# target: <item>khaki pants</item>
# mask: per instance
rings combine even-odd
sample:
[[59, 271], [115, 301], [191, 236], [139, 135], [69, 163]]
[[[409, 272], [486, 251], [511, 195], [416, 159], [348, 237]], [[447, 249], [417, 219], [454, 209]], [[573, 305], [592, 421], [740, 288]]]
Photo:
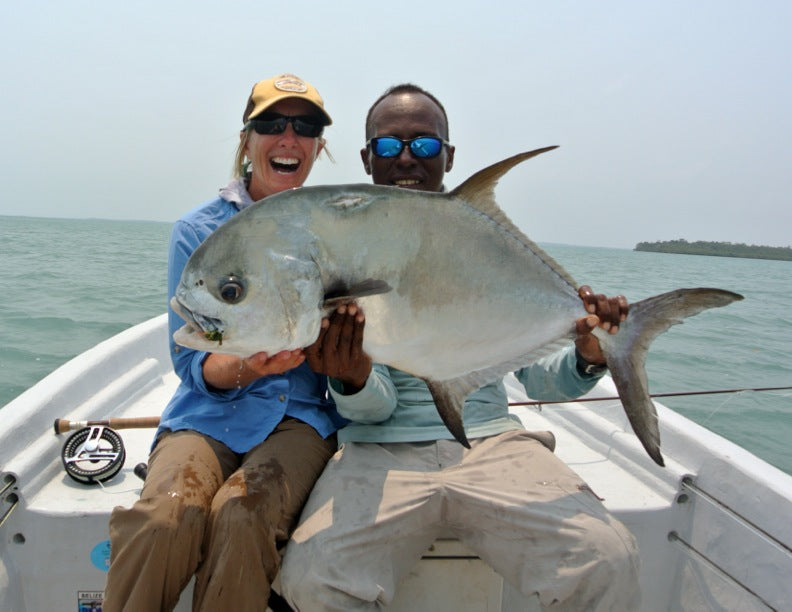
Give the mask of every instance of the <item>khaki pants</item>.
[[336, 447], [335, 436], [324, 441], [311, 426], [287, 417], [265, 441], [241, 456], [213, 439], [191, 431], [162, 434], [150, 456], [149, 471], [139, 500], [131, 508], [115, 507], [110, 520], [111, 555], [103, 611], [149, 612], [173, 609], [190, 578], [196, 573], [193, 610], [236, 610], [243, 612], [266, 609], [270, 585], [280, 568], [280, 552], [313, 485]]
[[350, 443], [343, 446], [330, 461], [311, 494], [286, 551], [281, 572], [283, 595], [299, 611], [376, 609], [391, 602], [397, 586], [439, 534], [451, 532], [527, 597], [537, 593], [542, 607], [560, 610], [633, 610], [638, 608], [638, 548], [632, 534], [607, 511], [583, 481], [551, 452], [525, 432], [515, 431], [473, 441], [470, 451], [453, 441], [390, 444]]

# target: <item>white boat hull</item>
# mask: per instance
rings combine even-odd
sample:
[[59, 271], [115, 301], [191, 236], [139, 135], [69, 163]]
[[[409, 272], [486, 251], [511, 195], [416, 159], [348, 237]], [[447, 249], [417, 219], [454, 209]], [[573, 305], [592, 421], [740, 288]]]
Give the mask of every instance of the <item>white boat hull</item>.
[[[541, 410], [531, 407], [512, 408], [529, 429], [553, 431], [557, 439], [556, 453], [586, 480], [607, 506], [636, 535], [641, 551], [641, 584], [645, 610], [792, 610], [792, 478], [741, 448], [658, 404], [666, 468], [658, 467], [648, 458], [630, 429], [618, 401], [551, 405]], [[153, 434], [153, 429], [120, 430], [127, 456], [122, 470], [101, 487], [77, 483], [65, 473], [60, 456], [66, 436], [53, 434], [54, 419], [85, 420], [159, 415], [178, 384], [168, 356], [166, 316], [162, 315], [117, 335], [73, 359], [0, 410], [3, 425], [0, 444], [0, 611], [42, 612], [89, 608], [91, 599], [101, 600], [109, 552], [107, 525], [110, 512], [115, 505], [132, 505], [138, 496], [142, 481], [132, 472], [136, 464], [146, 461]], [[537, 603], [523, 598], [457, 541], [443, 540], [436, 543], [401, 586], [392, 610], [527, 610]], [[592, 398], [616, 395], [611, 381], [607, 377], [589, 394]], [[507, 378], [511, 400], [526, 399], [516, 381]], [[177, 610], [190, 610], [190, 590], [184, 592]]]

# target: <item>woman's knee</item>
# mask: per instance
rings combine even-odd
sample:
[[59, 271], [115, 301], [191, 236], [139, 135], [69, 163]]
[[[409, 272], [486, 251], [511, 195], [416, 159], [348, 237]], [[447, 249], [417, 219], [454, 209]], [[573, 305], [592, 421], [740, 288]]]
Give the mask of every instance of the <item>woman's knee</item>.
[[157, 541], [167, 542], [189, 538], [194, 538], [200, 541], [207, 521], [208, 509], [188, 503], [181, 495], [167, 495], [138, 501], [129, 509], [118, 507], [113, 511], [110, 521], [111, 534], [123, 534], [128, 538], [143, 538], [152, 542]]

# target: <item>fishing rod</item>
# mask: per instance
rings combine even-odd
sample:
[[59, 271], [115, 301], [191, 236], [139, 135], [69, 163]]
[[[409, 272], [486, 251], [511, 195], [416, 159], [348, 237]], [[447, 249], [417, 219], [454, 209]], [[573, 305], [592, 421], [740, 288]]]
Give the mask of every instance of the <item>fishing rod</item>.
[[87, 427], [93, 427], [97, 426], [108, 427], [112, 429], [149, 428], [157, 427], [160, 421], [160, 417], [154, 416], [149, 417], [120, 417], [103, 420], [71, 421], [67, 419], [56, 419], [54, 423], [54, 429], [56, 434], [61, 434], [70, 431]]
[[[56, 419], [54, 425], [55, 434], [59, 434], [86, 427], [97, 426], [103, 426], [115, 429], [142, 428], [153, 428], [159, 426], [160, 418], [155, 416], [148, 417], [134, 417], [130, 418], [120, 417], [104, 420], [72, 421], [65, 419]], [[658, 393], [649, 395], [654, 398], [716, 394], [735, 393], [750, 391], [756, 392], [784, 390], [791, 390], [792, 386], [782, 386], [778, 387], [744, 388], [700, 391]], [[575, 400], [562, 400], [548, 401], [536, 400], [520, 402], [509, 402], [509, 406], [524, 406], [578, 402], [615, 401], [620, 400], [619, 396], [605, 396], [607, 397], [579, 398]]]
[[[650, 397], [655, 398], [685, 396], [716, 394], [735, 393], [750, 391], [758, 392], [765, 391], [790, 390], [792, 386], [782, 386], [780, 387], [745, 388], [682, 392], [674, 392], [650, 394]], [[608, 397], [585, 398], [581, 398], [574, 400], [566, 400], [546, 401], [536, 400], [520, 402], [510, 402], [508, 406], [530, 406], [537, 405], [558, 404], [576, 402], [586, 402], [607, 401], [620, 400], [619, 396], [606, 396]]]
[[[103, 426], [115, 429], [142, 428], [153, 428], [159, 425], [160, 417], [152, 416], [148, 417], [134, 417], [130, 418], [120, 417], [103, 420], [73, 421], [66, 419], [56, 419], [54, 423], [55, 434], [60, 434], [80, 428], [95, 426]], [[750, 391], [756, 392], [786, 390], [791, 390], [792, 386], [747, 388], [661, 393], [650, 394], [650, 397], [655, 398], [715, 394], [736, 393]], [[592, 398], [579, 398], [575, 400], [562, 400], [548, 401], [536, 400], [520, 402], [510, 402], [509, 406], [518, 406], [548, 404], [555, 404], [575, 402], [591, 402], [620, 400], [619, 396], [607, 396]]]
[[[151, 428], [159, 426], [160, 418], [155, 416], [147, 417], [119, 417], [102, 420], [73, 421], [66, 419], [56, 419], [53, 426], [56, 435], [76, 430], [65, 442], [61, 455], [62, 461], [68, 475], [75, 480], [84, 484], [94, 484], [103, 482], [115, 476], [122, 468], [126, 455], [121, 437], [113, 430], [135, 428]], [[792, 386], [777, 387], [747, 388], [649, 394], [652, 398], [730, 393], [789, 390]], [[535, 406], [539, 405], [568, 403], [572, 401], [583, 402], [610, 401], [619, 400], [619, 396], [610, 396], [560, 401], [538, 401], [510, 402], [508, 406]], [[136, 466], [134, 471], [141, 479], [145, 479], [147, 468], [145, 462]]]

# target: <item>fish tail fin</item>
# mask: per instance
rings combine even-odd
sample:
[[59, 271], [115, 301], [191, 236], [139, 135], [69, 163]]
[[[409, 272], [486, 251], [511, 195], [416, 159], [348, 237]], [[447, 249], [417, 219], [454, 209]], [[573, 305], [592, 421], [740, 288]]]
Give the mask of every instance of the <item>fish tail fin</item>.
[[441, 419], [456, 440], [465, 447], [469, 449], [470, 445], [465, 432], [462, 414], [466, 397], [471, 390], [458, 383], [444, 382], [425, 380]]
[[632, 428], [650, 457], [659, 465], [664, 466], [664, 461], [660, 451], [660, 438], [657, 414], [649, 394], [645, 365], [646, 356], [649, 346], [654, 339], [673, 325], [682, 323], [683, 319], [697, 314], [706, 309], [725, 306], [734, 301], [744, 299], [741, 295], [724, 290], [707, 288], [680, 289], [645, 299], [630, 305], [629, 315], [620, 327], [619, 334], [597, 333], [606, 361]]

